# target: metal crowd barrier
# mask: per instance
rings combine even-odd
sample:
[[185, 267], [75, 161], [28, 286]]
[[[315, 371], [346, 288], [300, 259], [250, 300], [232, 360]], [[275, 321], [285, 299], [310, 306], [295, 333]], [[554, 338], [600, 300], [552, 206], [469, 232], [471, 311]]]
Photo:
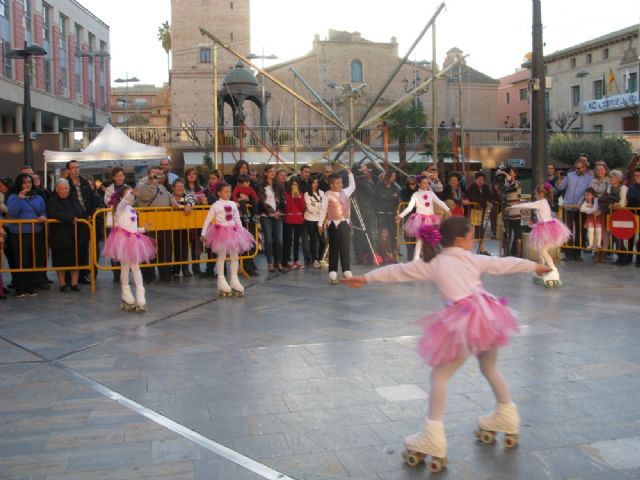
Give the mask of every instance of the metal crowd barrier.
[[[573, 235], [566, 244], [562, 246], [563, 249], [586, 250], [597, 252], [635, 255], [640, 255], [637, 238], [640, 233], [640, 207], [626, 207], [618, 209], [609, 208], [606, 212], [600, 212], [600, 219], [589, 218], [591, 215], [579, 211], [579, 206], [569, 205], [564, 205], [559, 208], [558, 217], [572, 231]], [[602, 227], [601, 246], [588, 245], [587, 225], [591, 219]]]
[[[160, 267], [182, 265], [190, 265], [216, 262], [217, 258], [202, 258], [202, 254], [207, 252], [200, 238], [202, 226], [210, 209], [210, 205], [200, 205], [192, 207], [192, 212], [186, 216], [184, 208], [164, 207], [135, 207], [138, 215], [138, 225], [142, 227], [149, 224], [145, 231], [155, 240], [156, 250], [156, 257], [148, 263], [140, 264], [141, 268]], [[95, 233], [92, 237], [94, 251], [98, 251], [96, 246], [100, 239], [106, 239], [111, 228], [112, 209], [107, 208], [98, 210], [94, 213], [92, 222]], [[255, 258], [259, 250], [259, 239], [258, 222], [255, 222], [254, 240], [256, 245], [252, 251], [239, 257], [241, 267], [240, 271], [245, 277], [249, 277], [242, 265], [242, 260]], [[119, 264], [111, 265], [105, 258], [96, 256], [94, 265], [97, 270], [106, 271], [111, 271], [119, 269]], [[194, 260], [191, 250], [194, 246], [198, 250]]]
[[[89, 249], [87, 264], [80, 264], [78, 246], [78, 227], [83, 224], [87, 229], [88, 240], [87, 248], [92, 245], [93, 227], [90, 221], [78, 218], [74, 225], [75, 262], [73, 266], [61, 267], [55, 267], [50, 264], [49, 245], [49, 225], [64, 223], [50, 218], [42, 222], [37, 219], [0, 219], [0, 228], [10, 225], [20, 225], [17, 239], [18, 245], [18, 258], [11, 259], [15, 267], [4, 268], [3, 257], [12, 258], [12, 252], [5, 252], [9, 241], [9, 234], [6, 230], [5, 243], [0, 243], [0, 273], [31, 272], [90, 270], [91, 284], [91, 291], [95, 293], [95, 281], [93, 255], [94, 250]], [[23, 248], [24, 240], [28, 240], [30, 236], [31, 252], [25, 252]], [[22, 225], [31, 225], [31, 232], [23, 232]], [[36, 224], [44, 227], [41, 232], [34, 232]], [[24, 257], [32, 259], [29, 263]], [[27, 257], [27, 253], [32, 254]]]

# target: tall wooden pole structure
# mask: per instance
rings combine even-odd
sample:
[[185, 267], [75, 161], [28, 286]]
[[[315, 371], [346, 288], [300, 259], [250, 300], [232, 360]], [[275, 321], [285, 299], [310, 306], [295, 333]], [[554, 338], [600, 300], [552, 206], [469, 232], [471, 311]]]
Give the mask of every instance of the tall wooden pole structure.
[[545, 89], [546, 91], [543, 52], [543, 44], [541, 10], [541, 0], [533, 0], [533, 44], [531, 89], [532, 97], [532, 121], [531, 125], [532, 143], [532, 180], [533, 188], [544, 183], [545, 179], [546, 143]]

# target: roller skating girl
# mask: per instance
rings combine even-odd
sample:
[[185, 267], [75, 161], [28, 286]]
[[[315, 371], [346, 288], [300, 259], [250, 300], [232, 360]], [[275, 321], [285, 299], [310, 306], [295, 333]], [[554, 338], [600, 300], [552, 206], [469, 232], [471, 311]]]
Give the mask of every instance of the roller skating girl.
[[[239, 263], [238, 258], [239, 254], [252, 249], [255, 243], [253, 236], [242, 226], [240, 215], [235, 202], [231, 201], [231, 188], [229, 184], [222, 182], [218, 184], [218, 200], [211, 207], [202, 228], [202, 238], [213, 253], [217, 254], [216, 270], [217, 276], [217, 296], [244, 296], [244, 289], [238, 278]], [[229, 258], [230, 279], [228, 284], [224, 272], [224, 265], [227, 254]]]
[[369, 272], [365, 275], [341, 280], [345, 285], [357, 288], [373, 282], [404, 282], [420, 280], [430, 280], [436, 283], [444, 300], [445, 308], [424, 318], [424, 335], [418, 343], [418, 352], [433, 369], [431, 373], [431, 391], [429, 397], [429, 416], [422, 431], [405, 438], [405, 450], [402, 456], [406, 463], [412, 466], [420, 464], [426, 457], [430, 457], [429, 468], [433, 473], [438, 472], [447, 465], [447, 445], [443, 422], [446, 405], [448, 381], [470, 355], [476, 356], [482, 373], [490, 384], [497, 400], [496, 412], [478, 420], [478, 436], [486, 432], [490, 436], [498, 432], [506, 432], [505, 446], [514, 446], [517, 442], [519, 419], [516, 406], [512, 401], [505, 379], [497, 368], [497, 348], [508, 344], [510, 332], [518, 331], [518, 325], [504, 299], [497, 299], [483, 289], [481, 278], [482, 273], [501, 275], [522, 272], [547, 273], [551, 268], [527, 260], [510, 257], [500, 258], [472, 254], [473, 229], [465, 217], [449, 217], [439, 225], [422, 226], [417, 233], [423, 242], [422, 262], [417, 261], [387, 266]]

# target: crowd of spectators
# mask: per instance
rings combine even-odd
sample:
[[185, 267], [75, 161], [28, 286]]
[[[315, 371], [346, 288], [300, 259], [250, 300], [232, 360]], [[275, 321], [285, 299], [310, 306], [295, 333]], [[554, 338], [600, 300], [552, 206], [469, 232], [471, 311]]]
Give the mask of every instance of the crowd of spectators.
[[[137, 184], [138, 207], [172, 207], [189, 216], [196, 205], [209, 205], [217, 200], [217, 187], [222, 181], [230, 184], [245, 227], [253, 233], [258, 224], [268, 272], [321, 267], [325, 253], [325, 239], [319, 228], [320, 207], [334, 169], [327, 164], [319, 174], [313, 175], [309, 166], [304, 165], [294, 173], [269, 164], [259, 173], [243, 160], [237, 161], [230, 175], [224, 177], [216, 170], [210, 171], [203, 186], [194, 167], [186, 169], [183, 178], [172, 172], [170, 160], [165, 158], [158, 166], [152, 166]], [[31, 167], [24, 167], [14, 180], [8, 177], [0, 178], [0, 219], [36, 220], [33, 224], [6, 224], [0, 233], [0, 239], [8, 265], [13, 269], [45, 268], [47, 260], [45, 238], [49, 241], [52, 267], [70, 267], [88, 264], [90, 244], [88, 226], [78, 220], [89, 220], [97, 209], [111, 206], [111, 195], [125, 184], [125, 171], [114, 167], [107, 185], [81, 176], [78, 162], [70, 161], [50, 190], [45, 189]], [[398, 237], [395, 219], [400, 202], [407, 202], [418, 188], [419, 178], [428, 177], [431, 190], [456, 214], [489, 215], [488, 231], [484, 233], [484, 221], [476, 222], [476, 238], [496, 237], [499, 211], [522, 200], [522, 188], [514, 167], [495, 172], [490, 182], [487, 173], [479, 171], [467, 180], [459, 172], [451, 172], [443, 183], [437, 168], [431, 165], [417, 175], [399, 178], [393, 169], [378, 173], [365, 164], [354, 166], [356, 188], [351, 215], [355, 264], [383, 264], [395, 262]], [[640, 157], [634, 157], [627, 171], [609, 170], [602, 160], [590, 165], [587, 156], [579, 156], [570, 172], [557, 171], [553, 164], [547, 165], [547, 186], [553, 193], [551, 204], [554, 213], [563, 205], [563, 219], [574, 234], [566, 250], [565, 261], [581, 261], [585, 247], [598, 262], [606, 262], [609, 255], [603, 250], [610, 244], [619, 249], [639, 251], [640, 239], [621, 240], [609, 237], [604, 222], [606, 212], [627, 207], [640, 208]], [[203, 257], [213, 258], [213, 253], [202, 248], [199, 227], [187, 230], [151, 230], [149, 234], [157, 245], [156, 259], [160, 263], [193, 262], [189, 264], [156, 267], [143, 268], [145, 282], [165, 282], [182, 277], [215, 277], [213, 263], [200, 263]], [[0, 298], [13, 289], [17, 297], [36, 296], [38, 289], [49, 289], [52, 282], [44, 272], [17, 272], [12, 273], [10, 285], [0, 287]], [[79, 284], [90, 284], [89, 271], [57, 271], [58, 288], [61, 292], [79, 291]], [[521, 256], [523, 223], [518, 210], [510, 210], [505, 226], [510, 232], [512, 255]], [[112, 226], [112, 216], [108, 212], [98, 229], [98, 243]], [[632, 254], [616, 254], [614, 264], [621, 266], [632, 264]], [[255, 262], [250, 259], [243, 262], [244, 271], [253, 276], [260, 275]], [[45, 235], [44, 224], [47, 218], [58, 220]], [[406, 245], [406, 258], [413, 258], [412, 245]], [[481, 240], [478, 252], [488, 254]], [[348, 186], [348, 176], [343, 171], [343, 185]], [[640, 268], [640, 256], [636, 254], [636, 266]], [[116, 269], [112, 281], [120, 281]], [[468, 209], [472, 203], [480, 207]]]

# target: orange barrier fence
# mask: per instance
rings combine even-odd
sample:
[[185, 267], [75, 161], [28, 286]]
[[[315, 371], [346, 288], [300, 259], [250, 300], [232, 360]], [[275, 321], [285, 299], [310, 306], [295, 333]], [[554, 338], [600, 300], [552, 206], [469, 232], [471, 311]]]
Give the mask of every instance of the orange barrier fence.
[[[87, 270], [91, 271], [91, 289], [95, 292], [95, 281], [93, 255], [94, 250], [88, 248], [92, 244], [93, 226], [90, 221], [83, 219], [77, 219], [73, 224], [73, 232], [74, 238], [69, 240], [69, 249], [73, 249], [75, 261], [71, 266], [52, 266], [49, 245], [50, 229], [52, 225], [64, 223], [53, 219], [47, 219], [41, 222], [37, 219], [20, 220], [16, 219], [0, 219], [0, 229], [10, 226], [18, 226], [18, 232], [5, 235], [5, 243], [0, 243], [0, 272], [19, 272], [23, 273], [34, 272]], [[79, 247], [79, 238], [83, 235], [87, 235], [86, 248], [90, 251], [81, 253]], [[9, 261], [8, 268], [4, 268], [2, 261], [4, 255]], [[80, 260], [84, 256], [87, 260], [86, 264]], [[37, 226], [42, 226], [41, 231], [36, 232]], [[86, 229], [86, 233], [81, 233], [82, 228]]]
[[[209, 257], [200, 237], [202, 227], [211, 206], [193, 206], [189, 214], [184, 208], [162, 207], [142, 207], [136, 208], [139, 226], [145, 226], [147, 234], [155, 241], [157, 256], [148, 263], [140, 265], [142, 268], [200, 264], [205, 263], [215, 263], [218, 259]], [[95, 233], [92, 237], [95, 251], [97, 242], [107, 237], [112, 224], [112, 209], [99, 209], [94, 214], [92, 223]], [[250, 259], [257, 256], [259, 249], [259, 234], [257, 221], [254, 230], [255, 246], [252, 251], [239, 256], [240, 261]], [[116, 270], [120, 266], [110, 264], [103, 258], [95, 257], [95, 268], [99, 270]], [[242, 266], [240, 272], [248, 277]]]

